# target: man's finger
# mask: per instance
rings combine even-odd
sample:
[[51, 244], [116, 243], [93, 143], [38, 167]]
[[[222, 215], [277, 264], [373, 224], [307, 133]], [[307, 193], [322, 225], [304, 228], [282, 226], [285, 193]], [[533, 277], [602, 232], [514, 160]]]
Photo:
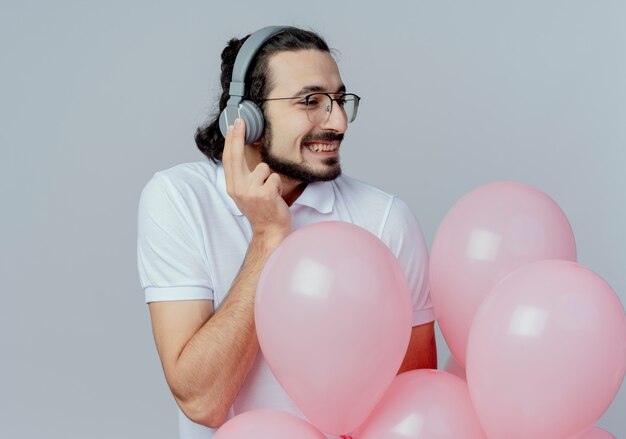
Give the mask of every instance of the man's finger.
[[233, 128], [232, 139], [230, 145], [230, 151], [231, 167], [234, 177], [237, 179], [247, 176], [250, 172], [245, 159], [245, 124], [242, 118], [237, 118]]
[[266, 183], [262, 187], [266, 188], [273, 193], [277, 192], [279, 196], [282, 196], [282, 184], [281, 179], [279, 174], [275, 173], [271, 173], [265, 182]]
[[249, 183], [255, 187], [261, 187], [265, 182], [270, 175], [271, 171], [270, 167], [265, 163], [261, 161], [252, 172], [249, 177]]
[[232, 187], [232, 169], [231, 148], [233, 132], [233, 127], [232, 125], [228, 127], [227, 132], [225, 138], [224, 147], [222, 155], [222, 162], [224, 169], [225, 176], [227, 188]]

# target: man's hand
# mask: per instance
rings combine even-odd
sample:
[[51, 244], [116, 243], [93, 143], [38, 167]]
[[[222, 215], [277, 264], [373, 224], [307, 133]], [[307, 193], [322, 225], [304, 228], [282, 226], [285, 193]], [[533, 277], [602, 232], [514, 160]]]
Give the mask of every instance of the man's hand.
[[245, 134], [245, 124], [240, 117], [235, 121], [235, 125], [228, 128], [222, 159], [226, 180], [226, 187], [228, 193], [251, 224], [253, 233], [256, 238], [266, 239], [273, 244], [279, 244], [291, 231], [291, 215], [287, 204], [282, 197], [281, 180], [278, 174], [272, 172], [266, 163], [259, 163], [251, 173], [246, 161], [244, 140]]

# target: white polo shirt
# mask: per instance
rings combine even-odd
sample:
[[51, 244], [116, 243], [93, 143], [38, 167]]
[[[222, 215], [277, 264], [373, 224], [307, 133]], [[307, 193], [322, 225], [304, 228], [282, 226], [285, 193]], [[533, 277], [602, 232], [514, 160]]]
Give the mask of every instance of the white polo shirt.
[[[250, 224], [227, 193], [223, 165], [207, 161], [179, 165], [167, 170], [156, 173], [143, 190], [139, 204], [138, 227], [138, 268], [146, 302], [184, 300], [214, 300], [214, 310], [223, 302], [243, 261], [252, 236]], [[293, 230], [319, 221], [346, 221], [362, 227], [379, 237], [391, 250], [403, 268], [412, 292], [413, 327], [435, 320], [428, 290], [428, 258], [427, 247], [419, 224], [406, 204], [398, 198], [343, 174], [334, 181], [310, 183], [291, 207]], [[232, 406], [229, 417], [250, 410], [262, 408], [278, 409], [304, 417], [273, 376], [261, 352], [257, 358]], [[207, 439], [213, 436], [213, 430], [192, 422], [179, 410], [180, 439]]]

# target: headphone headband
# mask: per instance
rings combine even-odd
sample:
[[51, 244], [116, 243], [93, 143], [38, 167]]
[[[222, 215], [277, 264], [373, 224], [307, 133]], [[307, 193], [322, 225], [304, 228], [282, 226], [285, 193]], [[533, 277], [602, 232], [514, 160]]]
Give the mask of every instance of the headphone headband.
[[261, 29], [253, 33], [244, 43], [237, 54], [233, 70], [229, 91], [229, 96], [239, 96], [243, 97], [245, 93], [245, 77], [250, 64], [254, 56], [267, 40], [287, 29], [285, 26], [270, 26]]
[[255, 55], [265, 42], [274, 36], [288, 29], [288, 27], [282, 26], [270, 26], [261, 29], [251, 34], [246, 40], [238, 52], [234, 63], [233, 72], [229, 86], [229, 97], [226, 107], [221, 114], [219, 121], [220, 130], [225, 137], [228, 126], [233, 123], [237, 117], [242, 117], [246, 125], [246, 143], [249, 144], [254, 142], [260, 138], [263, 132], [264, 126], [264, 121], [262, 111], [251, 101], [243, 100], [246, 91], [245, 82], [247, 71]]

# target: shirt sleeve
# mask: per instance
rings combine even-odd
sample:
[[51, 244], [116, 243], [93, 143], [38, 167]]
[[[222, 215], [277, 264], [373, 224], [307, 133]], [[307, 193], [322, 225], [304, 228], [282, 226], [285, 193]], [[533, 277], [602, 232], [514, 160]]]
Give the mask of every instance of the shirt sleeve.
[[201, 234], [193, 228], [189, 209], [183, 197], [169, 178], [158, 173], [146, 184], [140, 198], [138, 212], [138, 225], [137, 248], [138, 269], [141, 285], [144, 290], [146, 303], [155, 301], [213, 299], [213, 286], [206, 262], [201, 250], [202, 242]]
[[390, 205], [387, 217], [382, 230], [381, 237], [399, 261], [404, 271], [411, 291], [413, 311], [412, 318], [412, 326], [416, 326], [434, 321], [435, 317], [431, 302], [429, 291], [428, 268], [429, 257], [427, 247], [422, 230], [417, 220], [405, 202], [395, 196]]

